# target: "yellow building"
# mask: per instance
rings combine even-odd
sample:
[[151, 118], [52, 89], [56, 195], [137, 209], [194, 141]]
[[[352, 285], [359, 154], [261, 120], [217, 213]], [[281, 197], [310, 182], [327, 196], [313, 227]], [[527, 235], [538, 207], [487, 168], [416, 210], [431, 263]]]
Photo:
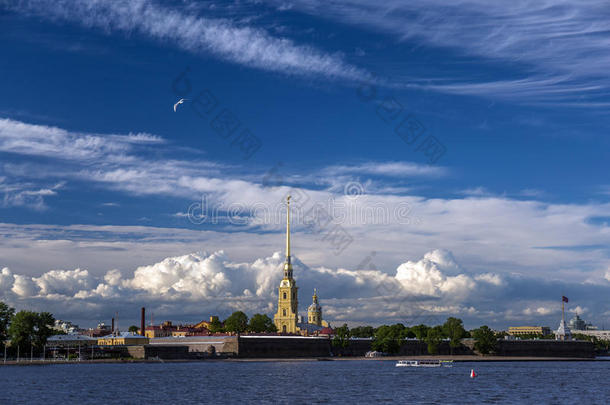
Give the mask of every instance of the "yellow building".
[[280, 283], [278, 290], [278, 310], [274, 317], [274, 323], [280, 333], [297, 333], [299, 329], [297, 328], [298, 318], [298, 288], [293, 277], [293, 270], [291, 262], [290, 247], [290, 195], [287, 198], [287, 212], [286, 223], [287, 227], [286, 236], [286, 260], [284, 266], [284, 276]]
[[173, 332], [177, 330], [177, 327], [173, 325], [171, 321], [166, 321], [159, 325], [150, 325], [145, 328], [145, 336], [148, 338], [153, 338], [168, 337], [173, 335]]
[[204, 328], [206, 329], [210, 329], [210, 324], [217, 322], [220, 322], [218, 316], [210, 316], [209, 321], [202, 320], [202, 321], [193, 326], [193, 328], [198, 329]]
[[148, 344], [150, 340], [146, 337], [129, 332], [121, 332], [119, 333], [114, 333], [97, 339], [97, 344], [101, 346], [131, 345], [135, 345]]
[[519, 326], [517, 327], [509, 327], [508, 334], [513, 336], [530, 335], [548, 335], [552, 333], [549, 327], [539, 326]]

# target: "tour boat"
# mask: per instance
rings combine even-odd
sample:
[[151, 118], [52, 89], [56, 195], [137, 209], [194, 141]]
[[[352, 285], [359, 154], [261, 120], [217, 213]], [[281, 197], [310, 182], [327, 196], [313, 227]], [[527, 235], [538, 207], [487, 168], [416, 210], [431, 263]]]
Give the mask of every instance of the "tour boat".
[[452, 360], [441, 360], [401, 360], [396, 363], [396, 367], [443, 367], [441, 366], [447, 367], [451, 367]]

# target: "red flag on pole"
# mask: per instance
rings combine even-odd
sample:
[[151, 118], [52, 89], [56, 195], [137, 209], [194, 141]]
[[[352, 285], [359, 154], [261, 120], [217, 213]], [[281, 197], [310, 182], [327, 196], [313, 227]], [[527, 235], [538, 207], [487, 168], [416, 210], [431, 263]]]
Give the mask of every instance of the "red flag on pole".
[[562, 296], [562, 302], [568, 303], [569, 302], [567, 297], [566, 296]]

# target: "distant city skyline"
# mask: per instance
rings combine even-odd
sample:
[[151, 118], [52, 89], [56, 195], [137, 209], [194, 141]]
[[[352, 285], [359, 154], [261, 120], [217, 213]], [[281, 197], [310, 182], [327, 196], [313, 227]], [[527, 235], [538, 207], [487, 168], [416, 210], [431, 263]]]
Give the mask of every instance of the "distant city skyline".
[[484, 324], [494, 328], [531, 324], [558, 327], [561, 295], [570, 296], [567, 319], [575, 313], [597, 326], [610, 325], [610, 196], [608, 136], [610, 96], [607, 6], [600, 1], [572, 4], [460, 2], [442, 6], [436, 1], [389, 2], [371, 7], [364, 1], [323, 2], [312, 0], [224, 2], [183, 0], [174, 2], [139, 0], [120, 5], [112, 1], [27, 0], [0, 4], [0, 89], [0, 299], [19, 309], [44, 310], [85, 327], [109, 320], [116, 311], [135, 323], [142, 305], [158, 319], [193, 322], [215, 315], [225, 317], [235, 310], [274, 315], [283, 261], [283, 201], [291, 193], [294, 203], [293, 266], [302, 302], [309, 302], [314, 287], [318, 287], [325, 320], [333, 324], [442, 323], [449, 315], [463, 318], [468, 328]]

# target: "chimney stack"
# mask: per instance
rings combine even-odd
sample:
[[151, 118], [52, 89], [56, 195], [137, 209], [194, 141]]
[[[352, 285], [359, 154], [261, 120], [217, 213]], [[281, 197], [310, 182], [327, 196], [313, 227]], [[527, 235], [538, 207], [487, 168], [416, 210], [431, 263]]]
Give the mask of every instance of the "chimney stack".
[[115, 329], [115, 320], [113, 316], [111, 323], [111, 333], [114, 333]]
[[140, 324], [141, 328], [141, 335], [144, 336], [145, 336], [145, 307], [142, 307], [141, 310], [141, 320]]

